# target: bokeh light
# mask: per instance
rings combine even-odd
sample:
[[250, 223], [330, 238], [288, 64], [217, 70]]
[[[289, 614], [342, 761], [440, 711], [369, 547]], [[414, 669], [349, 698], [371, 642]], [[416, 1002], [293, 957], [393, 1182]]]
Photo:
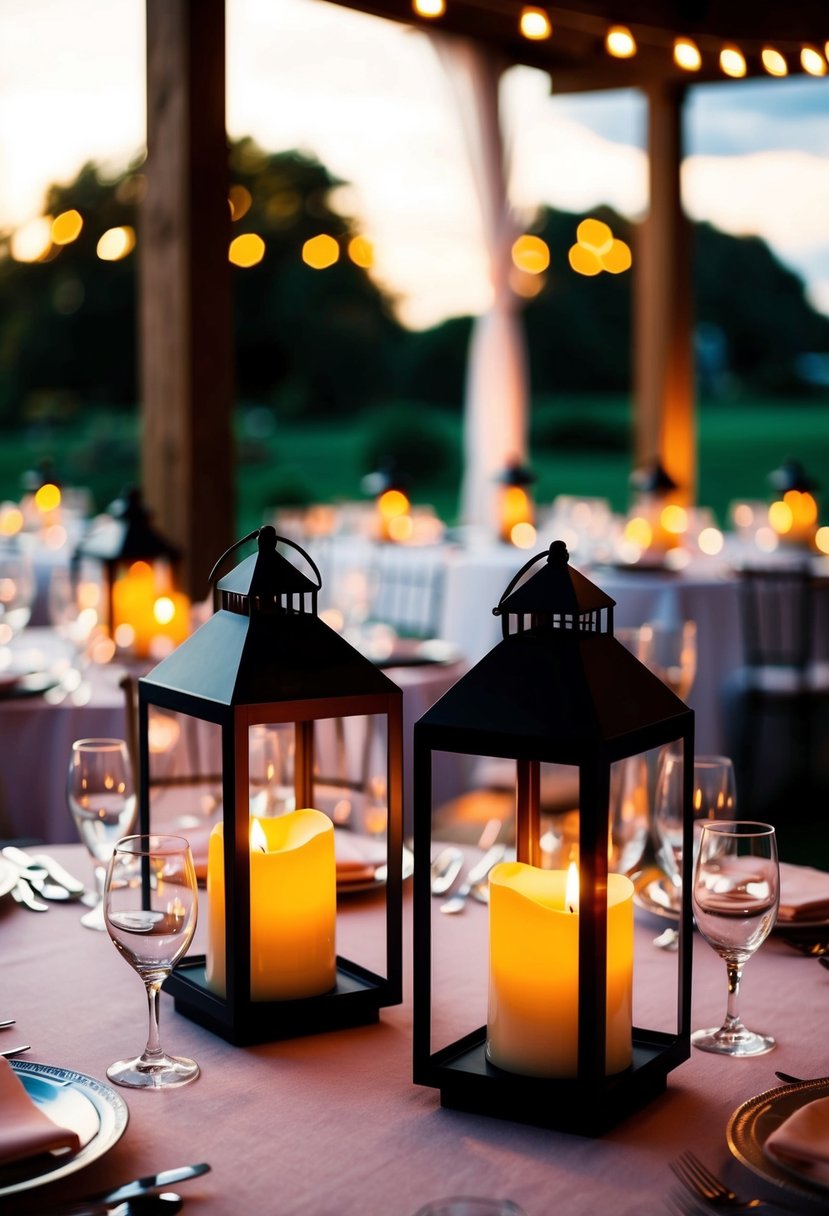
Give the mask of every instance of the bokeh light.
[[722, 71], [727, 75], [733, 78], [740, 78], [745, 76], [747, 71], [747, 65], [744, 57], [737, 47], [724, 47], [720, 53], [719, 60]]
[[230, 242], [228, 256], [231, 263], [242, 268], [248, 268], [258, 264], [262, 261], [265, 251], [265, 243], [260, 235], [253, 233], [245, 233], [239, 235]]
[[118, 226], [106, 230], [99, 239], [96, 249], [97, 255], [101, 260], [110, 261], [118, 261], [128, 256], [135, 247], [136, 240], [134, 228], [128, 226]]
[[410, 504], [408, 498], [402, 491], [395, 489], [389, 489], [380, 495], [377, 501], [377, 507], [380, 514], [386, 521], [398, 516], [403, 515], [408, 512]]
[[529, 234], [523, 234], [513, 243], [511, 254], [513, 263], [516, 268], [532, 275], [543, 273], [550, 266], [550, 250], [545, 241], [539, 237]]
[[351, 238], [348, 244], [347, 252], [350, 259], [354, 264], [364, 269], [369, 269], [373, 266], [374, 260], [374, 251], [372, 243], [366, 238], [358, 235]]
[[677, 38], [674, 43], [673, 56], [675, 63], [685, 71], [698, 71], [702, 63], [701, 55], [697, 44], [689, 38]]
[[609, 251], [613, 241], [613, 233], [608, 224], [593, 218], [588, 218], [579, 223], [576, 234], [578, 243], [584, 246], [600, 256]]
[[764, 47], [761, 53], [761, 61], [765, 70], [771, 75], [777, 77], [785, 77], [788, 73], [788, 66], [785, 59], [781, 53], [775, 49], [770, 47]]
[[519, 24], [521, 34], [529, 40], [543, 40], [549, 38], [552, 33], [552, 27], [549, 17], [543, 9], [532, 7], [525, 7], [521, 13]]
[[305, 241], [302, 248], [302, 260], [310, 267], [314, 269], [325, 269], [336, 263], [339, 257], [339, 245], [333, 237], [327, 234], [320, 234]]
[[651, 544], [653, 537], [652, 528], [648, 520], [641, 516], [634, 516], [627, 521], [624, 530], [624, 536], [625, 540], [634, 544], [641, 549], [647, 549]]
[[701, 530], [698, 539], [698, 545], [701, 552], [709, 556], [714, 556], [720, 553], [724, 546], [724, 538], [722, 533], [717, 528], [711, 527], [707, 527]]
[[55, 510], [60, 506], [61, 500], [61, 492], [58, 486], [53, 483], [46, 482], [39, 487], [34, 496], [34, 501], [38, 510], [43, 513], [47, 513]]
[[768, 517], [769, 523], [776, 533], [783, 535], [787, 533], [791, 530], [794, 520], [793, 512], [789, 504], [782, 500], [778, 500], [769, 505]]
[[52, 245], [51, 232], [52, 218], [47, 216], [35, 219], [23, 225], [14, 232], [10, 241], [10, 253], [14, 260], [23, 263], [32, 263], [42, 259], [48, 255]]
[[677, 504], [667, 504], [660, 513], [660, 523], [663, 529], [673, 535], [680, 535], [686, 531], [688, 526], [688, 518], [687, 511]]
[[510, 533], [510, 538], [513, 545], [521, 549], [528, 549], [534, 546], [536, 542], [537, 532], [535, 527], [530, 522], [519, 522], [514, 525]]
[[609, 251], [599, 256], [603, 269], [612, 274], [618, 274], [628, 270], [632, 264], [632, 253], [628, 245], [617, 237], [612, 241]]
[[235, 184], [230, 187], [229, 194], [229, 203], [231, 214], [231, 220], [234, 222], [239, 220], [249, 211], [252, 204], [252, 197], [250, 191], [244, 186], [240, 184]]
[[22, 530], [24, 523], [24, 517], [22, 512], [16, 504], [10, 502], [0, 503], [0, 536], [5, 536], [7, 537], [16, 535]]
[[77, 239], [83, 227], [83, 220], [79, 212], [71, 208], [55, 217], [51, 225], [51, 239], [54, 244], [62, 246], [71, 243]]
[[619, 58], [631, 58], [636, 54], [637, 48], [635, 40], [630, 30], [624, 26], [619, 25], [609, 28], [605, 40], [606, 49], [611, 56]]
[[603, 269], [599, 258], [596, 253], [582, 245], [576, 244], [571, 247], [568, 253], [568, 260], [573, 270], [582, 275], [593, 276], [598, 275]]
[[[804, 47], [801, 51], [800, 59], [803, 70], [811, 75], [819, 77], [826, 75], [827, 71], [827, 60], [815, 49], [811, 47]], [[827, 43], [827, 57], [829, 57], [829, 43]]]
[[413, 0], [413, 10], [419, 16], [429, 19], [433, 19], [441, 17], [445, 12], [445, 0]]
[[815, 537], [815, 542], [819, 551], [825, 554], [829, 555], [829, 526], [824, 525], [817, 530]]

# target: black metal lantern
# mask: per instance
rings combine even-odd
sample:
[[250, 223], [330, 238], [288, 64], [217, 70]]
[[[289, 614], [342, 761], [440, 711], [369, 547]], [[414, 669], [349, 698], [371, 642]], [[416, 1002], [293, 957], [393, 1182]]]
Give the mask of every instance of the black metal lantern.
[[[257, 539], [259, 549], [217, 582], [218, 609], [197, 631], [139, 682], [140, 816], [143, 831], [154, 830], [154, 787], [148, 731], [150, 706], [197, 721], [220, 772], [221, 819], [210, 834], [207, 870], [207, 953], [186, 959], [165, 983], [179, 1011], [236, 1044], [247, 1044], [376, 1021], [380, 1009], [402, 1000], [402, 692], [386, 675], [316, 616], [321, 581], [317, 567], [302, 549], [266, 525], [229, 549], [212, 574], [239, 545]], [[337, 811], [328, 812], [330, 774], [321, 775], [322, 739], [334, 725], [353, 720], [382, 738], [382, 781], [387, 802], [384, 882], [375, 884], [386, 900], [385, 942], [372, 944], [371, 965], [385, 965], [385, 974], [335, 954], [336, 925], [333, 826]], [[286, 812], [257, 818], [251, 797], [252, 731], [270, 728], [290, 734], [293, 796]], [[312, 578], [277, 550], [280, 542], [293, 548], [308, 564]], [[258, 845], [252, 837], [257, 828], [264, 834]]]
[[94, 523], [73, 554], [72, 567], [76, 575], [82, 559], [91, 559], [101, 565], [106, 613], [105, 625], [114, 642], [123, 650], [141, 659], [162, 653], [182, 641], [189, 632], [189, 599], [176, 588], [181, 551], [155, 528], [138, 489], [132, 489], [114, 505], [110, 514]]
[[[439, 1088], [442, 1105], [596, 1135], [664, 1089], [668, 1073], [690, 1055], [691, 941], [690, 883], [683, 886], [676, 971], [676, 1027], [649, 1029], [632, 1025], [633, 941], [633, 884], [623, 874], [608, 874], [611, 765], [677, 740], [685, 757], [684, 852], [690, 857], [693, 713], [613, 636], [613, 600], [569, 565], [566, 546], [559, 540], [521, 567], [493, 612], [502, 617], [503, 639], [416, 722], [414, 744], [414, 1082]], [[434, 949], [430, 888], [432, 757], [436, 751], [515, 761], [515, 861], [493, 871], [489, 896], [489, 975], [487, 1026], [446, 1015], [446, 992], [438, 989], [433, 975], [448, 975]], [[541, 869], [541, 774], [546, 765], [574, 765], [579, 781], [579, 839], [575, 894], [565, 891], [563, 874]], [[438, 1042], [448, 1029], [466, 1031], [453, 1042]], [[546, 564], [530, 576], [530, 569], [546, 556]]]

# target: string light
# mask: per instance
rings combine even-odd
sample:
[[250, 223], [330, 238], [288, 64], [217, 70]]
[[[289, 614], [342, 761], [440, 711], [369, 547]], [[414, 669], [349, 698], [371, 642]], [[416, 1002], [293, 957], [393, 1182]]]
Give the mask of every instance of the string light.
[[[823, 56], [815, 49], [811, 47], [803, 47], [800, 56], [800, 61], [804, 71], [813, 76], [824, 76], [827, 72], [827, 63]], [[827, 43], [827, 53], [829, 56], [829, 43]]]
[[632, 58], [636, 53], [637, 49], [636, 42], [630, 30], [626, 26], [617, 25], [611, 27], [607, 32], [605, 40], [606, 49], [611, 56], [618, 58]]
[[535, 41], [544, 40], [550, 37], [552, 33], [552, 25], [546, 12], [540, 8], [525, 7], [521, 13], [519, 24], [520, 32], [525, 38]]
[[720, 66], [724, 73], [729, 76], [735, 78], [740, 78], [745, 76], [747, 71], [746, 61], [742, 53], [738, 48], [731, 46], [727, 46], [721, 50], [719, 58]]
[[[629, 27], [619, 24], [604, 28], [599, 17], [562, 12], [556, 18], [557, 27], [582, 39], [585, 35], [603, 38], [606, 53], [616, 59], [631, 59], [643, 47], [658, 51], [663, 49], [682, 72], [700, 72], [704, 61], [711, 66], [717, 60], [721, 73], [734, 79], [749, 76], [748, 60], [751, 60], [751, 75], [757, 75], [760, 68], [771, 76], [780, 78], [788, 75], [799, 66], [802, 71], [814, 76], [826, 76], [829, 70], [829, 40], [823, 49], [789, 40], [775, 46], [764, 46], [758, 38], [741, 40], [741, 45], [723, 44], [714, 34], [700, 34], [696, 40], [688, 36], [677, 36], [665, 29], [637, 24], [635, 36]], [[541, 41], [551, 37], [553, 29], [549, 11], [536, 5], [521, 8], [519, 23], [520, 34], [530, 41]], [[447, 12], [447, 0], [411, 0], [414, 14], [429, 19], [442, 16]], [[505, 0], [477, 0], [482, 8], [508, 13], [510, 9]], [[463, 0], [455, 6], [461, 11], [476, 4], [476, 0]]]
[[698, 71], [702, 63], [702, 58], [697, 44], [689, 38], [678, 38], [674, 40], [673, 58], [677, 66], [687, 71]]
[[443, 16], [445, 12], [445, 0], [413, 0], [413, 9], [416, 14], [427, 19], [434, 19]]
[[782, 54], [774, 48], [768, 47], [764, 47], [761, 53], [761, 61], [765, 69], [771, 76], [782, 77], [788, 75], [788, 67], [785, 59]]

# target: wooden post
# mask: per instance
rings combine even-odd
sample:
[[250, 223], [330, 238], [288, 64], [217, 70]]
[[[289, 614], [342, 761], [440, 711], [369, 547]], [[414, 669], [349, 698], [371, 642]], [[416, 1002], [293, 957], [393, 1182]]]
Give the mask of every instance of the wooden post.
[[635, 460], [638, 467], [652, 464], [657, 458], [679, 487], [676, 499], [693, 505], [696, 497], [696, 427], [694, 394], [691, 226], [682, 209], [680, 188], [682, 103], [685, 88], [669, 82], [657, 82], [646, 87], [649, 109], [649, 148], [650, 202], [648, 216], [640, 227], [636, 265], [634, 374], [635, 378]]
[[232, 426], [233, 356], [230, 266], [228, 260], [230, 228], [225, 110], [225, 0], [147, 0], [147, 195], [140, 210], [140, 330], [142, 414], [142, 494], [160, 530], [184, 550], [183, 588], [197, 601], [208, 593], [207, 577], [214, 561], [233, 541], [235, 534]]

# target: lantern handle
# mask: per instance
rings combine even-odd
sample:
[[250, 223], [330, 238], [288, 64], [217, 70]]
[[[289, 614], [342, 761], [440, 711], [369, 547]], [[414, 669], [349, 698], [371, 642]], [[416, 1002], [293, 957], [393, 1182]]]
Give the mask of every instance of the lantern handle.
[[492, 610], [493, 615], [501, 616], [504, 603], [520, 580], [536, 563], [545, 558], [548, 563], [566, 565], [569, 560], [569, 553], [564, 542], [559, 540], [551, 543], [549, 549], [537, 554], [526, 562], [513, 577], [501, 596], [498, 603]]
[[208, 577], [209, 586], [213, 585], [219, 569], [228, 556], [243, 545], [253, 540], [260, 539], [260, 548], [264, 547], [269, 542], [274, 551], [279, 541], [291, 547], [301, 554], [313, 571], [317, 581], [317, 591], [322, 588], [322, 577], [318, 567], [311, 556], [300, 545], [288, 538], [277, 534], [272, 525], [264, 525], [238, 540], [225, 551], [216, 562]]

